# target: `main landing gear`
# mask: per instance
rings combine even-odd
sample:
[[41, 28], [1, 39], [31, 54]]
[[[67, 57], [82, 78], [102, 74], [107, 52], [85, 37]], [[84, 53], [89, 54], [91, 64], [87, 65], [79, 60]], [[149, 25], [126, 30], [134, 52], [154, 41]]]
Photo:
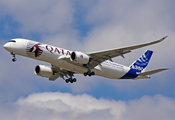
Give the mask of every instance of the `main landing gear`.
[[83, 74], [85, 75], [83, 76], [87, 76], [88, 74], [89, 77], [95, 75], [95, 72], [90, 70], [92, 70], [92, 67], [88, 64], [84, 66], [89, 70]]
[[66, 79], [65, 82], [67, 83], [71, 82], [69, 83], [72, 83], [77, 81], [76, 78], [68, 78], [70, 79]]
[[15, 62], [17, 60], [15, 56], [16, 54], [13, 52], [11, 52], [11, 55], [13, 55], [13, 57], [12, 61]]
[[87, 76], [88, 74], [89, 77], [96, 74], [95, 73], [94, 71], [91, 72], [90, 70], [86, 72], [85, 71], [84, 76]]
[[76, 78], [73, 78], [74, 74], [73, 76], [73, 73], [72, 73], [67, 74], [71, 77], [65, 80], [66, 84], [67, 83], [71, 82], [69, 83], [72, 83], [77, 81]]

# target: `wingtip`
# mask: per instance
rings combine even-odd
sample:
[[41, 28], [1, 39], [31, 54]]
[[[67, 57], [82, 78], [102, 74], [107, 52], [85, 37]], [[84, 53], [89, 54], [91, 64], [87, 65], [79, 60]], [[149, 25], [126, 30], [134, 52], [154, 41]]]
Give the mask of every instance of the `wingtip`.
[[166, 36], [162, 38], [163, 40], [167, 38], [169, 36]]
[[163, 69], [159, 69], [162, 71], [169, 70], [169, 68], [161, 68]]
[[163, 68], [163, 70], [169, 70], [169, 68]]
[[157, 42], [161, 42], [167, 38], [169, 36], [166, 36], [162, 38], [158, 40], [157, 41]]

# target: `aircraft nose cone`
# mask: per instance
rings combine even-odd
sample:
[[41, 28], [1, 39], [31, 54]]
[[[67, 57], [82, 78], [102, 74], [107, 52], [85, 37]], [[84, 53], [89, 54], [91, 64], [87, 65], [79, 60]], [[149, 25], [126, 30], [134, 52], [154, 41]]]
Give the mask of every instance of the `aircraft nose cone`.
[[6, 45], [5, 43], [3, 47], [8, 51], [9, 51], [11, 47], [10, 43], [6, 43]]

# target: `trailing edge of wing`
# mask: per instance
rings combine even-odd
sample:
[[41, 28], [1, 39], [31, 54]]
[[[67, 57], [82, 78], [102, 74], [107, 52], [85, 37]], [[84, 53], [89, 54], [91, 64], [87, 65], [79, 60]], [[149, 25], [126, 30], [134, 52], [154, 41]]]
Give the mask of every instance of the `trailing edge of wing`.
[[169, 36], [166, 36], [158, 40], [148, 43], [137, 45], [129, 47], [127, 47], [127, 49], [132, 50], [136, 49], [147, 46], [161, 42]]
[[110, 59], [118, 56], [120, 56], [124, 57], [124, 54], [131, 52], [131, 50], [137, 49], [140, 48], [154, 44], [161, 42], [166, 38], [168, 37], [166, 36], [158, 40], [152, 42], [141, 44], [131, 46], [125, 47], [114, 49], [102, 51], [92, 52], [94, 53], [88, 53], [88, 55], [92, 57], [92, 61], [91, 59], [92, 62], [89, 64], [93, 67], [94, 67], [99, 64], [96, 63], [100, 63], [106, 60], [112, 60]]
[[111, 53], [113, 54], [117, 52], [129, 51], [132, 50], [147, 46], [161, 42], [166, 38], [169, 36], [166, 36], [158, 40], [152, 42], [141, 44], [131, 46], [125, 47], [114, 49], [102, 51], [92, 52], [94, 53], [87, 53], [90, 55], [97, 55], [97, 56], [102, 54], [103, 56], [103, 54], [107, 55]]
[[150, 71], [144, 72], [137, 74], [140, 76], [145, 76], [154, 74], [165, 70], [168, 70], [168, 68], [161, 68], [163, 69], [158, 69]]

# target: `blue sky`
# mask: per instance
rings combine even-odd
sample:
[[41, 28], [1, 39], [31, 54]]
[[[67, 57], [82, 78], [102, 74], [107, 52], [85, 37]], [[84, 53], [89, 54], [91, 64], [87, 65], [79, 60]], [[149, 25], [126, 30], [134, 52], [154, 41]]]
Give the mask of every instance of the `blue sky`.
[[[0, 42], [1, 46], [0, 81], [0, 119], [10, 119], [14, 118], [19, 119], [61, 119], [65, 120], [70, 119], [117, 119], [121, 120], [130, 119], [165, 119], [170, 120], [175, 118], [175, 88], [174, 74], [175, 70], [174, 41], [175, 23], [174, 4], [174, 0], [141, 0], [143, 1], [131, 0], [127, 1], [115, 0], [56, 0], [51, 1], [47, 0], [38, 0], [37, 2], [33, 0], [0, 0]], [[11, 62], [12, 57], [8, 52], [4, 50], [3, 45], [12, 38], [24, 38], [42, 42], [63, 48], [86, 52], [90, 52], [132, 45], [156, 40], [168, 35], [167, 39], [161, 43], [137, 50], [135, 50], [125, 56], [125, 59], [118, 57], [113, 60], [116, 62], [128, 66], [140, 56], [144, 52], [149, 49], [154, 51], [153, 55], [147, 69], [150, 70], [164, 67], [170, 70], [154, 75], [150, 79], [134, 81], [132, 80], [113, 80], [96, 76], [88, 78], [81, 75], [75, 75], [78, 80], [75, 84], [67, 84], [61, 79], [52, 82], [47, 79], [34, 75], [34, 67], [39, 64], [50, 65], [47, 63], [17, 56], [18, 60], [14, 63]], [[68, 118], [67, 113], [71, 113]], [[137, 115], [132, 111], [136, 111]]]

